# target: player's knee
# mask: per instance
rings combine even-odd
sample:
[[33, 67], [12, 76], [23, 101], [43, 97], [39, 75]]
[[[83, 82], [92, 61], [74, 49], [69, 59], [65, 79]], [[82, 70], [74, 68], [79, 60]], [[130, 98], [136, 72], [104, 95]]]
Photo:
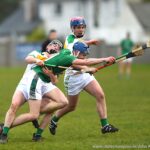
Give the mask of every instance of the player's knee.
[[65, 106], [67, 106], [69, 103], [67, 99], [68, 98], [64, 99], [63, 104]]
[[96, 96], [97, 100], [101, 100], [100, 101], [105, 99], [105, 94], [102, 92], [97, 92]]
[[31, 116], [31, 120], [35, 120], [38, 119], [39, 115], [39, 113], [32, 113]]
[[62, 108], [68, 105], [68, 101], [66, 97], [65, 99], [61, 99], [60, 101], [61, 105]]
[[12, 103], [9, 109], [9, 112], [12, 113], [16, 113], [16, 112], [18, 108], [18, 104], [16, 103]]

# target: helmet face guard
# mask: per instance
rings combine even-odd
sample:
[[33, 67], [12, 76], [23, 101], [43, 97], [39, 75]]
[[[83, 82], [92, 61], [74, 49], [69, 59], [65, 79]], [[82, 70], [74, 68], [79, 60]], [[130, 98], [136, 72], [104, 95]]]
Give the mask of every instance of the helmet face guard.
[[[63, 48], [63, 44], [58, 40], [54, 40], [52, 41], [47, 45], [58, 45], [61, 50]], [[56, 53], [58, 52], [54, 49], [50, 49], [52, 50], [46, 50], [46, 52], [50, 54]]]
[[63, 48], [63, 44], [58, 40], [52, 40], [49, 44], [49, 45], [53, 45], [54, 44], [59, 46], [61, 50]]

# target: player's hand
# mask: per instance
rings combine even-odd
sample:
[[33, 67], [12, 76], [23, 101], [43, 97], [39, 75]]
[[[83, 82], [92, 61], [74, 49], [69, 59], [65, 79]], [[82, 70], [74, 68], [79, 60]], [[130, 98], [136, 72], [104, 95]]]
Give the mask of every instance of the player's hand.
[[52, 74], [52, 70], [51, 72], [47, 67], [43, 67], [42, 69], [45, 74], [49, 76]]
[[87, 41], [87, 44], [90, 45], [99, 45], [100, 44], [100, 40], [92, 39], [94, 40], [91, 40]]
[[40, 66], [44, 66], [44, 61], [40, 60], [41, 59], [36, 59], [36, 65]]
[[104, 61], [108, 63], [114, 63], [116, 59], [114, 58], [116, 57], [111, 56], [104, 59]]
[[89, 67], [89, 71], [92, 75], [93, 74], [97, 72], [97, 69], [93, 67], [91, 67], [90, 69]]
[[45, 74], [50, 77], [52, 84], [54, 84], [55, 85], [58, 81], [57, 76], [52, 73], [54, 72], [50, 70], [46, 67], [43, 67], [42, 69]]
[[83, 69], [80, 71], [88, 73], [93, 74], [97, 72], [97, 69], [93, 67], [90, 67]]

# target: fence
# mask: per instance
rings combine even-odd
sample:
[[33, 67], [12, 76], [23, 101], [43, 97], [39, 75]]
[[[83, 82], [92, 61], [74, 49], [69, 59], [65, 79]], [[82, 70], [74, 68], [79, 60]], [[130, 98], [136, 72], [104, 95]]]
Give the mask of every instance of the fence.
[[[20, 66], [25, 64], [24, 59], [27, 54], [33, 50], [37, 49], [41, 49], [40, 48], [41, 43], [27, 43], [15, 45], [11, 44], [13, 43], [7, 42], [4, 44], [0, 44], [0, 66]], [[90, 56], [88, 57], [97, 57], [95, 58], [102, 57], [113, 56], [117, 56], [117, 54], [118, 46], [110, 45], [101, 45], [103, 46], [95, 47], [97, 46], [92, 46], [90, 52]], [[146, 50], [144, 55], [136, 58], [135, 60], [134, 58], [134, 63], [150, 63], [150, 49], [149, 49], [147, 50]]]

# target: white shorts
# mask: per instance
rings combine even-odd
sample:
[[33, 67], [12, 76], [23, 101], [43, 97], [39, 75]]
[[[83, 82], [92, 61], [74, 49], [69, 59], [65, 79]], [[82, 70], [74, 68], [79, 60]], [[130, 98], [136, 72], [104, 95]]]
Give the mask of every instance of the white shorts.
[[32, 99], [37, 100], [42, 100], [42, 96], [46, 93], [49, 92], [54, 89], [57, 88], [57, 87], [50, 82], [51, 83], [47, 83], [43, 82], [33, 70], [31, 70], [30, 75], [26, 76], [23, 77], [18, 85], [16, 89], [16, 91], [21, 91], [23, 94], [26, 100]]
[[64, 79], [64, 84], [66, 91], [68, 95], [76, 95], [80, 93], [89, 83], [95, 79], [93, 75], [91, 75], [88, 73], [84, 73], [82, 74], [74, 75], [68, 76], [70, 75], [66, 75]]
[[124, 63], [132, 63], [133, 59], [134, 58], [128, 58], [128, 59], [121, 61]]

